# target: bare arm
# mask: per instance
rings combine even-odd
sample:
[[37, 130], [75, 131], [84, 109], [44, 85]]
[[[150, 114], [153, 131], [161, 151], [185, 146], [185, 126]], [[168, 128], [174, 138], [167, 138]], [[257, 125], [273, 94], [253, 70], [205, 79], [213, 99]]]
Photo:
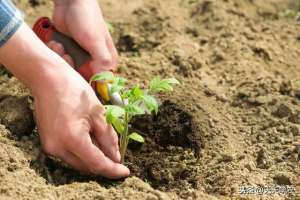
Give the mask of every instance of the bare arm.
[[59, 56], [51, 50], [38, 39], [26, 24], [22, 24], [16, 32], [0, 49], [0, 62], [4, 64], [14, 75], [22, 81], [30, 88], [35, 99], [35, 110], [37, 118], [37, 124], [43, 149], [47, 153], [57, 157], [70, 164], [76, 169], [90, 173], [99, 174], [111, 178], [117, 178], [129, 175], [129, 169], [119, 163], [120, 159], [117, 136], [112, 127], [106, 124], [103, 116], [104, 110], [88, 83], [70, 66]]

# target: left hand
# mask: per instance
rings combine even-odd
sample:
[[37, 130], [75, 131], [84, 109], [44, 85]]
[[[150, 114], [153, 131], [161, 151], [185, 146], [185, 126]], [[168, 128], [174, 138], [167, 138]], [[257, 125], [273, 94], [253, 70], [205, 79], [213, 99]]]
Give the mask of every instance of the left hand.
[[92, 61], [91, 66], [94, 74], [102, 71], [113, 70], [113, 72], [116, 68], [118, 55], [110, 34], [107, 27], [97, 0], [54, 0], [55, 8], [54, 6], [53, 21], [54, 25], [57, 29], [59, 31], [71, 37], [83, 48], [90, 53], [92, 57]]

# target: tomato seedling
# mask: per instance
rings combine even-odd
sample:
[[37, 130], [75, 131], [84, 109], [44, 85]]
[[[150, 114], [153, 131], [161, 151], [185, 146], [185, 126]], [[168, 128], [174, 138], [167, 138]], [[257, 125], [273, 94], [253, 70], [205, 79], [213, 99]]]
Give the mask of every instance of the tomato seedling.
[[137, 142], [143, 143], [144, 139], [139, 133], [135, 132], [129, 133], [129, 126], [131, 119], [135, 116], [153, 112], [157, 115], [159, 106], [157, 99], [153, 95], [159, 92], [166, 92], [173, 91], [172, 85], [180, 83], [175, 78], [161, 79], [158, 76], [150, 81], [149, 85], [146, 89], [142, 89], [139, 85], [135, 85], [130, 88], [126, 87], [126, 79], [119, 77], [114, 76], [111, 72], [103, 72], [95, 75], [91, 78], [90, 83], [97, 81], [104, 82], [111, 85], [107, 88], [109, 95], [111, 96], [116, 93], [119, 93], [121, 98], [122, 104], [118, 105], [105, 105], [106, 112], [105, 113], [107, 123], [111, 124], [119, 134], [120, 142], [119, 140], [120, 145], [121, 161], [123, 163], [129, 140], [133, 140]]

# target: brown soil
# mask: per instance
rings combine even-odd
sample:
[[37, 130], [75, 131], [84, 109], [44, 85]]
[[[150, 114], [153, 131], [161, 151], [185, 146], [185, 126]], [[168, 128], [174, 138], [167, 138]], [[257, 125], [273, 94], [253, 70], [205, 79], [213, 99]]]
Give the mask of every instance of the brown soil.
[[[107, 20], [111, 22], [115, 28], [114, 39], [120, 52], [119, 74], [134, 82], [144, 82], [157, 75], [178, 78], [182, 84], [173, 94], [161, 96], [162, 102], [161, 110], [157, 116], [144, 116], [134, 119], [132, 129], [138, 130], [147, 140], [142, 146], [131, 142], [125, 163], [131, 168], [132, 176], [124, 180], [111, 181], [98, 177], [84, 176], [52, 158], [46, 158], [40, 151], [39, 141], [34, 124], [32, 113], [32, 99], [27, 89], [2, 68], [0, 72], [0, 125], [0, 199], [297, 199], [296, 194], [300, 198], [300, 84], [296, 81], [300, 79], [300, 26], [292, 11], [297, 11], [296, 0], [221, 0], [217, 1], [207, 0], [102, 0], [101, 5]], [[52, 5], [50, 1], [36, 0], [16, 0], [18, 6], [25, 12], [27, 22], [31, 25], [38, 16], [51, 16]], [[270, 186], [274, 184], [283, 185], [292, 185], [297, 191], [292, 195], [241, 195], [239, 190], [242, 185]]]

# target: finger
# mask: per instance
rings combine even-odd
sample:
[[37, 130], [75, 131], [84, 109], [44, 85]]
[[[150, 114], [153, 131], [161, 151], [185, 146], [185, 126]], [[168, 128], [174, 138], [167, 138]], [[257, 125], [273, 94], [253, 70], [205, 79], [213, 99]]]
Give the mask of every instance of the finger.
[[104, 120], [99, 117], [100, 115], [97, 116], [93, 118], [95, 118], [93, 122], [94, 127], [93, 128], [94, 132], [93, 133], [100, 147], [104, 154], [116, 162], [120, 162], [121, 158], [119, 150], [118, 139], [117, 133], [114, 130], [112, 126], [107, 124]]
[[108, 48], [111, 53], [112, 57], [112, 63], [109, 70], [114, 71], [116, 71], [117, 67], [118, 55], [118, 53], [115, 46], [112, 38], [110, 34], [108, 33], [106, 40], [106, 43]]
[[84, 162], [90, 172], [94, 174], [98, 174], [108, 178], [115, 179], [128, 176], [130, 172], [128, 168], [121, 164], [117, 163], [114, 162], [104, 155], [104, 153], [97, 147], [93, 144], [89, 135], [89, 134], [82, 135], [82, 133], [81, 132], [81, 137], [74, 137], [70, 138], [70, 141], [72, 141], [69, 146], [69, 151], [70, 151], [74, 154], [81, 159], [82, 162]]
[[73, 168], [77, 170], [85, 173], [89, 173], [89, 171], [88, 169], [82, 161], [75, 155], [71, 152], [67, 151], [63, 151], [56, 157], [58, 157]]
[[[92, 173], [97, 174], [99, 174], [105, 177], [112, 179], [116, 179], [121, 177], [125, 177], [129, 175], [130, 173], [129, 169], [125, 166], [119, 163], [116, 163], [112, 161], [112, 160], [105, 156], [103, 152], [98, 148], [94, 145], [92, 144], [89, 154], [90, 155], [96, 154], [94, 156], [96, 160], [98, 157], [98, 162], [90, 168]], [[90, 163], [94, 162], [90, 160]], [[89, 157], [92, 159], [93, 156]]]
[[63, 45], [60, 43], [56, 42], [53, 46], [52, 50], [56, 52], [58, 55], [62, 56], [66, 53], [65, 52]]
[[113, 65], [112, 55], [107, 46], [106, 41], [105, 34], [98, 36], [100, 35], [93, 35], [93, 31], [91, 31], [84, 33], [83, 31], [80, 37], [74, 37], [75, 39], [79, 44], [81, 46], [88, 51], [91, 55], [92, 56], [91, 69], [94, 74], [99, 72], [106, 71]]
[[116, 162], [120, 162], [121, 158], [119, 150], [118, 140], [118, 136], [117, 134], [111, 125], [107, 124], [104, 118], [104, 114], [103, 107], [99, 106], [95, 106], [91, 111], [92, 125], [93, 132], [93, 136], [96, 140], [104, 154], [114, 161]]
[[73, 65], [75, 65], [73, 60], [71, 56], [67, 54], [64, 54], [62, 57], [67, 63], [73, 67], [75, 66]]
[[53, 40], [51, 40], [51, 41], [47, 43], [47, 46], [51, 49], [53, 50], [53, 46], [54, 46], [56, 42]]
[[62, 56], [66, 53], [65, 52], [64, 48], [62, 44], [55, 41], [50, 41], [47, 45], [47, 46], [59, 55]]
[[103, 71], [107, 71], [113, 68], [113, 58], [111, 53], [108, 48], [104, 39], [102, 39], [98, 42], [97, 46], [92, 46], [90, 47], [91, 51], [90, 51], [93, 58], [93, 62], [91, 64], [93, 74], [98, 73]]

